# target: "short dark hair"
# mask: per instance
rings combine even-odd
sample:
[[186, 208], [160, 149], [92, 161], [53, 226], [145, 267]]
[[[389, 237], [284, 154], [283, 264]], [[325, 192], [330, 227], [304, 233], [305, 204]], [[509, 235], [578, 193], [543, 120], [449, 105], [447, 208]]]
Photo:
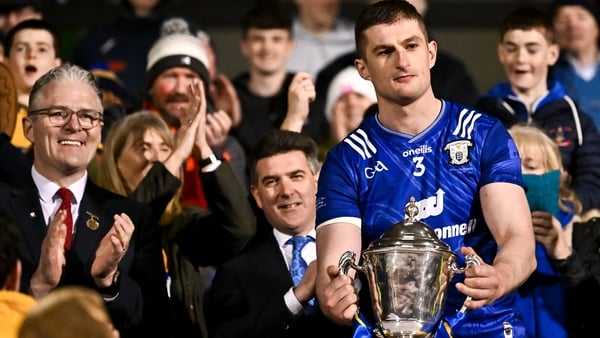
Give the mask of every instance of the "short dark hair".
[[253, 28], [260, 29], [284, 29], [291, 33], [292, 33], [292, 21], [291, 14], [276, 4], [274, 3], [264, 4], [258, 5], [250, 9], [243, 17], [241, 22], [242, 24], [242, 36], [245, 37], [248, 31]]
[[248, 165], [250, 173], [250, 181], [252, 185], [258, 184], [257, 167], [258, 160], [293, 151], [300, 151], [304, 153], [307, 159], [308, 165], [314, 175], [319, 171], [318, 151], [316, 143], [312, 138], [304, 134], [290, 131], [277, 129], [268, 134], [260, 140], [252, 150], [248, 158]]
[[417, 20], [425, 37], [425, 41], [428, 41], [428, 36], [423, 17], [418, 12], [412, 4], [404, 0], [382, 0], [367, 6], [360, 12], [355, 24], [355, 35], [356, 49], [359, 57], [364, 58], [365, 54], [364, 47], [366, 43], [363, 32], [373, 26], [381, 24], [391, 24], [402, 18], [409, 20]]
[[45, 30], [50, 33], [53, 39], [53, 47], [55, 51], [56, 57], [59, 57], [60, 50], [59, 50], [61, 41], [60, 40], [60, 35], [55, 27], [47, 21], [39, 19], [30, 19], [21, 22], [9, 30], [3, 42], [4, 50], [4, 55], [8, 58], [16, 34], [22, 30], [29, 29]]
[[500, 40], [502, 41], [506, 33], [515, 30], [539, 30], [544, 36], [549, 43], [556, 43], [553, 26], [551, 18], [549, 14], [535, 7], [526, 6], [517, 8], [512, 11], [505, 17], [500, 26]]
[[21, 234], [18, 229], [14, 219], [4, 207], [0, 207], [0, 288], [5, 284], [8, 276], [19, 259], [19, 251], [21, 243]]

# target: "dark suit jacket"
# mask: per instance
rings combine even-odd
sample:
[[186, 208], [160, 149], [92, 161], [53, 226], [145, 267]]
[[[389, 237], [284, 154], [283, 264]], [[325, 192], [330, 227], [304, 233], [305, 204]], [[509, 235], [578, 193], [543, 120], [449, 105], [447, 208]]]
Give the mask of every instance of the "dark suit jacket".
[[[67, 253], [65, 270], [58, 286], [74, 284], [96, 288], [90, 273], [97, 246], [113, 224], [113, 214], [125, 212], [131, 219], [136, 227], [127, 252], [119, 264], [120, 278], [119, 293], [115, 300], [106, 304], [114, 324], [121, 331], [121, 337], [136, 337], [147, 332], [160, 332], [162, 319], [168, 317], [163, 314], [167, 300], [161, 251], [159, 229], [155, 221], [149, 218], [151, 214], [149, 208], [133, 200], [114, 194], [95, 185], [92, 181], [88, 180], [81, 203], [71, 250]], [[20, 256], [22, 263], [21, 291], [28, 292], [31, 278], [39, 263], [42, 243], [47, 229], [40, 203], [37, 189], [30, 176], [29, 183], [25, 188], [0, 186], [0, 203], [11, 211], [21, 230], [24, 240]], [[92, 230], [86, 226], [86, 221], [90, 219], [93, 214], [99, 222], [98, 230]]]
[[271, 234], [264, 242], [251, 250], [235, 258], [218, 268], [207, 300], [206, 314], [209, 331], [209, 337], [214, 338], [230, 337], [234, 338], [243, 337], [248, 338], [259, 337], [263, 338], [270, 337], [350, 337], [352, 333], [351, 328], [338, 326], [329, 321], [320, 311], [312, 315], [301, 314], [297, 319], [290, 313], [285, 304], [283, 296], [292, 286], [292, 280], [283, 257], [278, 247], [275, 237]]

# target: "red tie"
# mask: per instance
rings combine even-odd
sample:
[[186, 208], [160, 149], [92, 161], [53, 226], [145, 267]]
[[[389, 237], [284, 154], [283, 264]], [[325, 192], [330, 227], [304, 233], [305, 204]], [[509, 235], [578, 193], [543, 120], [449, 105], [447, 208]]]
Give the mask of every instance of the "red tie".
[[59, 210], [65, 210], [66, 212], [65, 223], [67, 227], [67, 231], [66, 236], [64, 247], [65, 250], [69, 250], [71, 246], [73, 230], [73, 224], [71, 208], [71, 203], [73, 196], [72, 192], [66, 188], [59, 188], [56, 194], [61, 198], [61, 204]]

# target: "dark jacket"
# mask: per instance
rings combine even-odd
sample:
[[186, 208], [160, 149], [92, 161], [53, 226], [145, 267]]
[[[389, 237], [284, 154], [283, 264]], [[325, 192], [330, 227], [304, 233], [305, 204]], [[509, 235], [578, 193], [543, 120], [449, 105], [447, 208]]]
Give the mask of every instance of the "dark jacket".
[[[275, 129], [279, 129], [286, 116], [288, 107], [288, 93], [289, 87], [295, 75], [294, 73], [288, 73], [278, 93], [270, 97], [265, 97], [257, 96], [248, 90], [249, 73], [245, 72], [234, 78], [232, 82], [237, 92], [241, 106], [242, 114], [242, 119], [240, 125], [231, 132], [240, 141], [247, 154], [265, 134]], [[328, 134], [328, 124], [325, 117], [321, 111], [316, 111], [312, 102], [310, 108], [310, 113], [303, 127], [302, 132], [319, 142], [327, 138]]]
[[[171, 223], [162, 227], [162, 245], [167, 258], [168, 272], [171, 278], [170, 301], [173, 322], [169, 330], [174, 338], [208, 337], [203, 310], [204, 293], [210, 286], [210, 281], [205, 278], [212, 270], [212, 266], [221, 264], [240, 253], [256, 232], [256, 221], [245, 191], [238, 182], [229, 164], [225, 161], [213, 172], [201, 173], [202, 184], [209, 204], [210, 211], [196, 207], [184, 207], [183, 213], [175, 217]], [[156, 163], [133, 192], [132, 197], [151, 205], [153, 210], [153, 217], [159, 218], [180, 185], [180, 181], [175, 177], [160, 163]]]
[[553, 262], [556, 269], [562, 276], [566, 287], [566, 296], [567, 330], [570, 338], [591, 337], [597, 335], [597, 323], [600, 316], [600, 309], [595, 305], [600, 303], [600, 218], [593, 218], [587, 222], [574, 223], [572, 241], [573, 254], [564, 260]]
[[[162, 325], [162, 320], [168, 316], [166, 291], [164, 287], [159, 230], [155, 220], [151, 220], [148, 207], [127, 197], [114, 194], [95, 185], [92, 181], [88, 180], [83, 197], [79, 204], [79, 215], [75, 224], [77, 230], [74, 235], [71, 249], [66, 256], [66, 264], [59, 285], [80, 285], [97, 289], [90, 273], [95, 252], [100, 242], [113, 225], [113, 215], [119, 213], [126, 213], [134, 223], [135, 229], [126, 254], [119, 264], [119, 285], [118, 296], [112, 301], [106, 303], [111, 319], [123, 338], [147, 336], [152, 333], [163, 335], [167, 332]], [[47, 229], [40, 203], [38, 190], [29, 174], [29, 183], [23, 187], [12, 187], [0, 186], [0, 203], [8, 208], [19, 225], [24, 241], [19, 255], [22, 264], [21, 291], [28, 292], [30, 280], [39, 264], [42, 245]], [[99, 224], [97, 228], [89, 227], [88, 222], [92, 214]]]
[[513, 92], [509, 83], [502, 83], [497, 85], [478, 101], [476, 108], [500, 119], [507, 128], [517, 123], [525, 123], [534, 125], [544, 130], [556, 143], [560, 150], [564, 169], [568, 172], [571, 178], [571, 186], [582, 203], [584, 211], [593, 208], [600, 208], [600, 136], [591, 118], [586, 114], [578, 110], [577, 106], [566, 94], [562, 86], [557, 82], [549, 82], [550, 92], [543, 98], [538, 101], [530, 111]]
[[351, 327], [344, 327], [333, 324], [319, 311], [313, 314], [307, 315], [303, 313], [296, 317], [290, 313], [284, 301], [284, 295], [293, 285], [292, 280], [285, 261], [272, 231], [270, 236], [257, 247], [233, 259], [217, 269], [214, 281], [207, 300], [207, 320], [211, 338], [235, 338], [239, 337], [252, 338], [299, 338], [312, 337], [316, 338], [343, 337], [351, 337], [352, 333]]

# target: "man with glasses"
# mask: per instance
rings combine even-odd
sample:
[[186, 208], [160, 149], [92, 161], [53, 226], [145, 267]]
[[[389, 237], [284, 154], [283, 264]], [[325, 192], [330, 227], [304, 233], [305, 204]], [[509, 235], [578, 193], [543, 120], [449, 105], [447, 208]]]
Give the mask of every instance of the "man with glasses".
[[33, 149], [34, 157], [27, 184], [23, 187], [0, 186], [0, 204], [6, 205], [16, 219], [24, 238], [25, 245], [21, 246], [20, 258], [22, 262], [21, 290], [39, 299], [61, 285], [81, 285], [93, 288], [103, 297], [115, 326], [123, 337], [137, 337], [151, 333], [160, 335], [167, 314], [162, 313], [167, 301], [164, 285], [161, 250], [158, 225], [149, 218], [150, 210], [138, 202], [112, 193], [98, 187], [88, 177], [87, 167], [94, 157], [101, 138], [103, 112], [100, 92], [92, 74], [74, 65], [65, 64], [51, 70], [34, 83], [29, 100], [30, 111], [23, 121], [23, 130]]

